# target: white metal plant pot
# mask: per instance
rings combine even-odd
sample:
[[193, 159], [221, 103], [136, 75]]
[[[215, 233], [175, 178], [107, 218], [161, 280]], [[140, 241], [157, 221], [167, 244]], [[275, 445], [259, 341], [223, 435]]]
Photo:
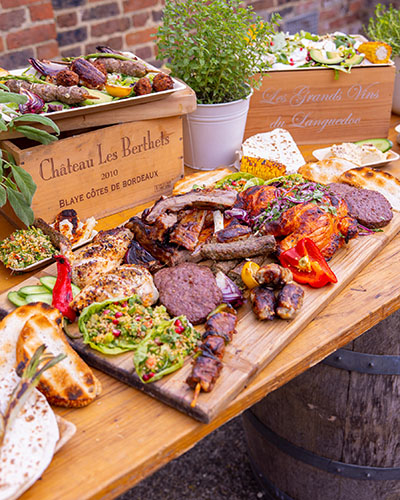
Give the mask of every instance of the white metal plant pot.
[[394, 88], [392, 106], [392, 111], [395, 113], [400, 115], [400, 56], [395, 56], [394, 60], [396, 67], [396, 74]]
[[230, 166], [234, 164], [236, 150], [240, 150], [243, 138], [252, 91], [247, 98], [227, 103], [215, 104], [199, 104], [195, 111], [185, 116], [183, 123], [184, 157], [184, 165], [201, 170], [211, 170], [221, 166]]

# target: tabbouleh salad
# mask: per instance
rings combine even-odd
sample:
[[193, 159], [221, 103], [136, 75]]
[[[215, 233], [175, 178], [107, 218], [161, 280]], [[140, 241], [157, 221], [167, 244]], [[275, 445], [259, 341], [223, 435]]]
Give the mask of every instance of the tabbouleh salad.
[[31, 228], [18, 230], [13, 233], [7, 238], [0, 243], [0, 259], [7, 268], [17, 269], [23, 269], [42, 260], [49, 258], [56, 254], [58, 251], [52, 244], [49, 237], [43, 233], [41, 229], [34, 227], [29, 227]]

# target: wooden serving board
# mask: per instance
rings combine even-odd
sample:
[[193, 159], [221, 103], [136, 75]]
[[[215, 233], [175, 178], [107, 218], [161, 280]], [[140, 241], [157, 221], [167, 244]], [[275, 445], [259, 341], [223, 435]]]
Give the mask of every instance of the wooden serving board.
[[[227, 406], [230, 401], [289, 343], [313, 320], [316, 316], [391, 240], [400, 231], [400, 213], [395, 213], [393, 220], [383, 232], [361, 237], [351, 241], [336, 253], [330, 264], [338, 279], [338, 283], [318, 289], [306, 287], [303, 307], [292, 321], [277, 319], [270, 321], [258, 321], [248, 303], [240, 308], [237, 332], [232, 342], [227, 345], [223, 361], [224, 367], [212, 392], [200, 394], [195, 408], [190, 407], [194, 392], [186, 385], [185, 381], [191, 370], [191, 362], [189, 358], [182, 369], [154, 383], [142, 384], [134, 371], [132, 352], [114, 356], [105, 355], [86, 346], [79, 338], [71, 340], [71, 344], [84, 359], [92, 366], [99, 369], [125, 383], [131, 385], [202, 422], [208, 423]], [[13, 289], [29, 284], [36, 284], [38, 277], [48, 274], [56, 274], [54, 264]], [[7, 292], [0, 295], [0, 306], [10, 310], [10, 303], [6, 300]], [[76, 324], [69, 327], [69, 332], [77, 336], [78, 330]], [[357, 303], [351, 303], [348, 308], [357, 308]]]

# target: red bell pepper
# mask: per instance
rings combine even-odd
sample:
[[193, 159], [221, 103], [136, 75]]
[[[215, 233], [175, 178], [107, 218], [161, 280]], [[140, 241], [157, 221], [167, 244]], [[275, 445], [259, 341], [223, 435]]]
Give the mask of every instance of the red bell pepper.
[[76, 319], [76, 313], [69, 305], [73, 298], [71, 283], [71, 266], [67, 258], [62, 255], [53, 256], [57, 262], [57, 279], [53, 289], [52, 305], [60, 311], [71, 323]]
[[291, 270], [293, 274], [293, 278], [296, 282], [309, 285], [315, 288], [322, 287], [331, 282], [336, 284], [337, 280], [335, 275], [328, 265], [320, 251], [314, 242], [308, 238], [303, 238], [292, 248], [282, 253], [279, 258], [282, 266]]

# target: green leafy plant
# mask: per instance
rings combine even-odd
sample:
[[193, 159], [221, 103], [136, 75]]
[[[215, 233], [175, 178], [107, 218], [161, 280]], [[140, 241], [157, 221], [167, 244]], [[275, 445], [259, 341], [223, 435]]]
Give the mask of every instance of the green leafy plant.
[[261, 17], [255, 15], [252, 7], [242, 8], [240, 0], [166, 0], [162, 23], [157, 32], [158, 59], [169, 59], [167, 65], [172, 71], [173, 75], [185, 81], [196, 93], [198, 102], [204, 104], [213, 104], [233, 101], [246, 97], [251, 88], [258, 88], [261, 84], [261, 73], [270, 67], [264, 57], [265, 41], [278, 27], [279, 15], [273, 15], [270, 22], [263, 21]]
[[[11, 155], [8, 154], [6, 160], [4, 152], [0, 148], [0, 207], [4, 206], [8, 200], [17, 217], [26, 225], [32, 224], [34, 216], [31, 206], [33, 196], [36, 190], [36, 186], [30, 174], [21, 167], [17, 165]], [[44, 130], [38, 129], [28, 123], [37, 124], [38, 123], [49, 127], [58, 134], [60, 133], [58, 126], [50, 119], [44, 116], [32, 113], [22, 114], [18, 111], [18, 105], [26, 103], [27, 96], [11, 92], [5, 85], [0, 84], [0, 132], [5, 132], [16, 131], [28, 138], [43, 144], [50, 144], [58, 138]]]
[[366, 30], [368, 37], [372, 40], [385, 42], [392, 47], [392, 56], [400, 56], [400, 10], [395, 8], [390, 3], [389, 7], [381, 4], [378, 4], [375, 9], [374, 16], [370, 18]]

